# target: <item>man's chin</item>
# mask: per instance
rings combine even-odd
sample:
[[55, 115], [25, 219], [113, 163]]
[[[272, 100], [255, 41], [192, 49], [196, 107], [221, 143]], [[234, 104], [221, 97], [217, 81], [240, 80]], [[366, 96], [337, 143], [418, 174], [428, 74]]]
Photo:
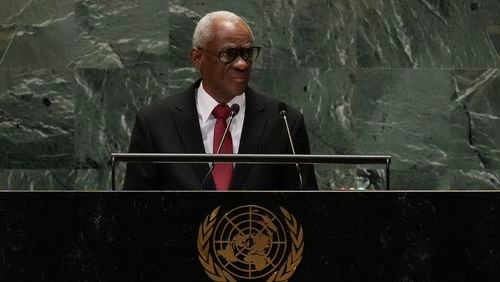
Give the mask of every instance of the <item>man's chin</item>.
[[232, 82], [228, 90], [230, 90], [230, 93], [232, 93], [236, 95], [241, 95], [245, 90], [247, 86], [248, 81], [246, 80], [242, 80], [240, 81], [232, 81]]

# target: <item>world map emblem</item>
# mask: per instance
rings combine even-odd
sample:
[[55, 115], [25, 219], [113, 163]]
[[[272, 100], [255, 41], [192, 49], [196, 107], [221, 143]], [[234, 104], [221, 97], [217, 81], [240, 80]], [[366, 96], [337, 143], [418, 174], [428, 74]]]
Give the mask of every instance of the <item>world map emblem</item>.
[[294, 273], [301, 260], [304, 247], [302, 227], [298, 223], [294, 216], [281, 206], [280, 213], [276, 214], [263, 207], [255, 205], [239, 206], [219, 216], [220, 206], [207, 215], [199, 228], [197, 244], [199, 259], [207, 275], [214, 281], [288, 281]]

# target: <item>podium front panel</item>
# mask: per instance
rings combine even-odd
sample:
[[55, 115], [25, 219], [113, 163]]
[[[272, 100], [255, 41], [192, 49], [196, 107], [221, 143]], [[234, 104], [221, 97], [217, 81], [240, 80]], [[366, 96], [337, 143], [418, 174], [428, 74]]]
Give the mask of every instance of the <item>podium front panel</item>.
[[277, 281], [288, 276], [290, 281], [496, 281], [500, 276], [500, 228], [499, 220], [500, 194], [496, 192], [194, 192], [0, 192], [0, 281], [212, 281], [218, 279], [225, 281]]

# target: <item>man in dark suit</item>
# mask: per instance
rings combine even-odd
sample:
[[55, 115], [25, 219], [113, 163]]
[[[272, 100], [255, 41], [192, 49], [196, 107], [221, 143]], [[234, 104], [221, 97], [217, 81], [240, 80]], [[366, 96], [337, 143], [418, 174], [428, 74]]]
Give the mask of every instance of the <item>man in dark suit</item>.
[[[182, 93], [164, 98], [144, 108], [138, 113], [130, 142], [130, 152], [153, 153], [221, 153], [256, 154], [290, 154], [291, 150], [285, 125], [278, 109], [283, 103], [275, 99], [256, 92], [248, 87], [252, 63], [258, 56], [260, 48], [253, 45], [254, 40], [252, 31], [243, 19], [230, 12], [221, 11], [208, 14], [199, 21], [193, 35], [193, 47], [191, 51], [191, 61], [200, 72], [202, 78]], [[216, 164], [209, 178], [209, 164], [148, 164], [128, 163], [124, 189], [206, 189], [229, 190], [243, 189], [250, 190], [268, 189], [275, 190], [291, 190], [302, 189], [295, 165], [226, 164]], [[309, 142], [302, 113], [288, 106], [288, 119], [292, 137], [297, 154], [310, 154]], [[302, 179], [302, 188], [312, 190], [317, 189], [316, 179], [312, 165], [305, 165], [301, 167]], [[221, 137], [228, 121], [230, 126], [226, 137]], [[239, 112], [231, 112], [233, 104], [238, 104]]]

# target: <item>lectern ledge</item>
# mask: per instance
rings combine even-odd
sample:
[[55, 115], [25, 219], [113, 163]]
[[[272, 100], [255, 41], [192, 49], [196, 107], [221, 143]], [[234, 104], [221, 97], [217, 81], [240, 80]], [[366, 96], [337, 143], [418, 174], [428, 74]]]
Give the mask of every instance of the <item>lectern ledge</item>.
[[116, 182], [115, 178], [116, 172], [116, 164], [119, 162], [133, 162], [156, 163], [212, 163], [225, 162], [255, 164], [316, 164], [320, 163], [327, 164], [380, 165], [385, 165], [386, 181], [386, 189], [390, 190], [390, 170], [391, 156], [385, 155], [315, 155], [271, 154], [171, 154], [149, 153], [111, 153], [112, 175], [112, 190], [116, 190]]

